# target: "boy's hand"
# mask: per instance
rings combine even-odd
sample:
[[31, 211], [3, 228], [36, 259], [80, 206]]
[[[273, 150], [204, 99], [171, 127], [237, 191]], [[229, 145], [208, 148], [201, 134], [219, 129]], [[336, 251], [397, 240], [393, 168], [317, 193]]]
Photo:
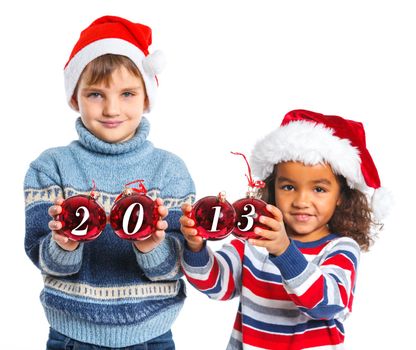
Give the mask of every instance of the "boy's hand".
[[58, 232], [62, 228], [62, 224], [58, 221], [55, 220], [56, 215], [60, 214], [62, 211], [61, 205], [64, 200], [62, 198], [58, 198], [54, 203], [55, 204], [48, 209], [48, 214], [53, 218], [48, 224], [48, 225], [52, 232], [52, 237], [55, 242], [63, 249], [67, 251], [73, 251], [79, 246], [79, 242], [74, 241], [70, 239], [64, 235]]
[[165, 236], [165, 231], [168, 227], [167, 221], [163, 220], [168, 214], [168, 210], [163, 204], [163, 200], [157, 197], [156, 202], [158, 206], [159, 219], [156, 225], [156, 230], [151, 236], [144, 240], [134, 241], [134, 244], [139, 251], [143, 253], [148, 253], [160, 244], [164, 240]]
[[260, 229], [262, 228], [256, 228], [254, 232], [262, 238], [260, 239], [249, 239], [249, 243], [253, 244], [253, 245], [266, 248], [270, 254], [278, 256], [284, 253], [288, 247], [290, 243], [289, 239], [286, 232], [281, 211], [276, 207], [272, 205], [268, 204], [266, 208], [273, 216], [272, 218], [265, 216], [260, 216], [259, 221], [270, 228], [270, 230]]
[[190, 204], [184, 203], [181, 208], [184, 215], [180, 219], [181, 226], [181, 230], [187, 242], [189, 249], [194, 252], [197, 252], [201, 250], [203, 246], [203, 238], [197, 235], [197, 231], [194, 227], [195, 222], [189, 217], [192, 210], [192, 206]]

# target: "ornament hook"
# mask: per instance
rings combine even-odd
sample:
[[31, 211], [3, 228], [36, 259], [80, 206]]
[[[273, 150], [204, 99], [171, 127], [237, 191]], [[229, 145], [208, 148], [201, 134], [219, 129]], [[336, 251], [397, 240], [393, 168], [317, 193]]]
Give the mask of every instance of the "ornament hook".
[[265, 187], [265, 182], [260, 180], [254, 181], [252, 177], [251, 168], [247, 159], [245, 155], [241, 153], [237, 152], [230, 152], [234, 155], [239, 155], [243, 157], [246, 163], [248, 170], [248, 174], [245, 174], [246, 177], [248, 181], [248, 190], [247, 195], [250, 197], [255, 197], [258, 190]]

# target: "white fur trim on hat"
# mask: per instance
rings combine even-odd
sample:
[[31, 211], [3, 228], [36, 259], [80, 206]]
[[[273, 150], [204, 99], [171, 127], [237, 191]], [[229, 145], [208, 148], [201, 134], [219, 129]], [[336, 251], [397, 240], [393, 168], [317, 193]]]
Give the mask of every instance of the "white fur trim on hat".
[[[115, 38], [107, 38], [105, 39], [95, 41], [81, 49], [69, 62], [64, 71], [65, 88], [67, 100], [72, 109], [71, 100], [75, 88], [84, 69], [91, 61], [100, 56], [107, 54], [114, 54], [126, 56], [137, 66], [142, 75], [145, 85], [149, 103], [146, 112], [150, 112], [155, 102], [157, 90], [157, 81], [155, 75], [160, 70], [145, 68], [142, 63], [146, 60], [144, 53], [138, 49], [138, 47], [124, 40]], [[152, 62], [152, 58], [150, 58], [146, 64], [149, 65], [149, 61]], [[159, 69], [161, 65], [159, 66], [155, 64]]]
[[360, 166], [361, 161], [358, 149], [351, 145], [350, 141], [346, 139], [342, 139], [334, 135], [333, 130], [326, 127], [321, 124], [317, 124], [306, 121], [294, 121], [278, 128], [263, 139], [256, 143], [253, 150], [250, 162], [254, 175], [263, 180], [272, 173], [274, 166], [280, 162], [291, 161], [298, 161], [308, 165], [316, 165], [322, 163], [328, 163], [331, 167], [334, 173], [345, 177], [349, 186], [364, 191], [368, 189], [363, 177]]

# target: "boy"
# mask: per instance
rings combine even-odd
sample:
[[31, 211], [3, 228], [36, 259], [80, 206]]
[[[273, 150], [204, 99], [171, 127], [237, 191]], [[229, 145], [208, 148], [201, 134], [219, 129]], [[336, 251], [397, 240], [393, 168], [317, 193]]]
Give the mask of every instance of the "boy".
[[[45, 284], [40, 298], [51, 327], [47, 349], [62, 349], [69, 345], [88, 349], [97, 346], [119, 348], [137, 345], [137, 349], [175, 349], [170, 329], [184, 301], [185, 295], [178, 257], [182, 246], [179, 229], [180, 206], [185, 202], [192, 202], [195, 195], [194, 184], [183, 161], [171, 153], [156, 148], [146, 139], [149, 131], [149, 121], [142, 115], [153, 107], [157, 85], [156, 73], [160, 71], [160, 55], [149, 55], [148, 47], [151, 43], [151, 28], [115, 16], [105, 16], [96, 20], [82, 32], [65, 67], [65, 85], [68, 103], [81, 114], [75, 125], [80, 138], [67, 146], [45, 150], [30, 166], [25, 179], [26, 221], [25, 249], [29, 257], [42, 272]], [[62, 197], [88, 193], [94, 180], [99, 201], [108, 216], [113, 203], [125, 184], [142, 178], [150, 196], [157, 199], [159, 218], [155, 233], [143, 241], [125, 241], [116, 236], [108, 224], [96, 240], [86, 243], [73, 242], [60, 233], [61, 222], [51, 219], [61, 212]]]

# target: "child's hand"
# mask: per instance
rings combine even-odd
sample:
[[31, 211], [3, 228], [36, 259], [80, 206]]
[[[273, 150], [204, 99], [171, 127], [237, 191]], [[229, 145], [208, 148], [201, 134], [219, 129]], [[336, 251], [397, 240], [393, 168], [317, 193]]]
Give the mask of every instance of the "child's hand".
[[144, 240], [134, 241], [135, 246], [140, 252], [144, 253], [148, 253], [160, 244], [164, 240], [165, 236], [165, 231], [168, 227], [167, 221], [163, 220], [168, 214], [168, 210], [163, 204], [163, 200], [157, 197], [156, 202], [158, 206], [159, 219], [156, 225], [156, 230], [151, 236]]
[[56, 215], [60, 214], [62, 211], [61, 205], [64, 200], [62, 198], [58, 198], [54, 203], [55, 204], [48, 209], [48, 214], [54, 219], [47, 223], [52, 232], [52, 237], [55, 242], [63, 249], [67, 251], [73, 251], [79, 246], [79, 242], [73, 241], [64, 235], [58, 232], [62, 227], [61, 222], [55, 220]]
[[290, 243], [289, 239], [286, 232], [281, 211], [276, 207], [272, 205], [268, 204], [266, 208], [273, 216], [272, 218], [265, 216], [261, 216], [259, 221], [270, 228], [270, 230], [260, 229], [262, 228], [256, 228], [254, 232], [258, 235], [262, 237], [261, 239], [250, 239], [249, 243], [254, 244], [253, 245], [266, 248], [270, 254], [278, 256], [284, 253], [288, 247]]
[[192, 210], [192, 206], [190, 204], [184, 203], [181, 208], [184, 215], [180, 219], [181, 227], [181, 231], [183, 234], [191, 251], [196, 252], [200, 251], [203, 246], [203, 238], [197, 235], [197, 230], [193, 227], [195, 223], [189, 216]]

